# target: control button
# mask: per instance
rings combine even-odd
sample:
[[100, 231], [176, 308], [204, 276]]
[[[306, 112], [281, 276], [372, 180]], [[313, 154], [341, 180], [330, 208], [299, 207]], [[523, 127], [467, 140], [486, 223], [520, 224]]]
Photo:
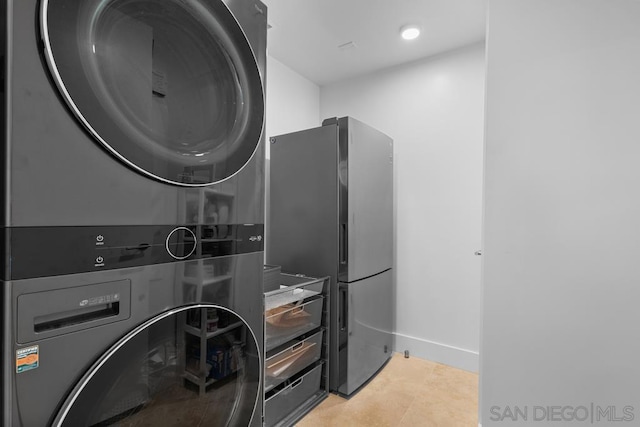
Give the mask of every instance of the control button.
[[96, 263], [100, 264], [104, 262], [104, 258], [102, 256], [98, 256], [96, 259]]
[[180, 260], [188, 258], [196, 249], [196, 236], [188, 227], [177, 227], [167, 236], [166, 243], [166, 248], [169, 254], [174, 258]]
[[99, 235], [96, 237], [96, 241], [98, 242], [102, 242], [104, 240], [104, 236], [103, 235]]

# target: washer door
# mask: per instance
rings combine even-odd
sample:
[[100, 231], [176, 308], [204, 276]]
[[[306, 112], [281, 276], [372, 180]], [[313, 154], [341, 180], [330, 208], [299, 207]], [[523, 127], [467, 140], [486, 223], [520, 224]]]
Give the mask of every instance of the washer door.
[[256, 150], [262, 134], [264, 111], [263, 87], [256, 59], [242, 29], [226, 5], [220, 0], [42, 0], [41, 27], [45, 57], [54, 80], [61, 94], [73, 113], [91, 135], [109, 151], [134, 169], [159, 180], [185, 186], [206, 185], [223, 180], [237, 173], [250, 159]]
[[52, 426], [132, 426], [136, 425], [179, 426], [204, 425], [245, 427], [250, 424], [259, 399], [262, 362], [255, 337], [243, 319], [229, 310], [213, 305], [199, 305], [172, 310], [144, 323], [115, 344], [91, 367], [68, 396]]

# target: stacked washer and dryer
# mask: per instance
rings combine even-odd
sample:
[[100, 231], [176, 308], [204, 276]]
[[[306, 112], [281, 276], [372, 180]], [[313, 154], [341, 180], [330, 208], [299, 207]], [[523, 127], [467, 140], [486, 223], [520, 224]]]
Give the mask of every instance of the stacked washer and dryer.
[[262, 425], [262, 392], [263, 318], [262, 287], [264, 202], [264, 79], [266, 42], [266, 7], [255, 0], [10, 0], [0, 4], [2, 102], [0, 116], [3, 135], [2, 166], [2, 293], [2, 420], [2, 426], [181, 425]]

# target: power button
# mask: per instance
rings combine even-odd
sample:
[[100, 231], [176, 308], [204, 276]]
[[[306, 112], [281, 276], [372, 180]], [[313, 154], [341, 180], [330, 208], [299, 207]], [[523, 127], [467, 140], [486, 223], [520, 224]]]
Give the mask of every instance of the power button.
[[192, 230], [186, 227], [177, 227], [169, 233], [166, 239], [166, 248], [169, 254], [174, 258], [180, 260], [188, 258], [196, 249], [196, 237]]

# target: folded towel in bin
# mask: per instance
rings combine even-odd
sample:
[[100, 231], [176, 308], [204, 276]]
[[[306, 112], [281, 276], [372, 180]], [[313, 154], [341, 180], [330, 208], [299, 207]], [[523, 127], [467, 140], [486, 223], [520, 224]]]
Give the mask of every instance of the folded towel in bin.
[[294, 327], [307, 323], [307, 318], [311, 316], [309, 313], [304, 310], [304, 306], [297, 306], [294, 304], [289, 304], [280, 306], [267, 311], [265, 314], [267, 323], [273, 326], [280, 327]]
[[267, 376], [276, 378], [287, 371], [290, 368], [304, 355], [309, 352], [307, 351], [316, 345], [315, 341], [310, 343], [306, 342], [303, 343], [301, 348], [292, 351], [292, 353], [281, 359], [267, 365], [266, 370], [266, 374]]

